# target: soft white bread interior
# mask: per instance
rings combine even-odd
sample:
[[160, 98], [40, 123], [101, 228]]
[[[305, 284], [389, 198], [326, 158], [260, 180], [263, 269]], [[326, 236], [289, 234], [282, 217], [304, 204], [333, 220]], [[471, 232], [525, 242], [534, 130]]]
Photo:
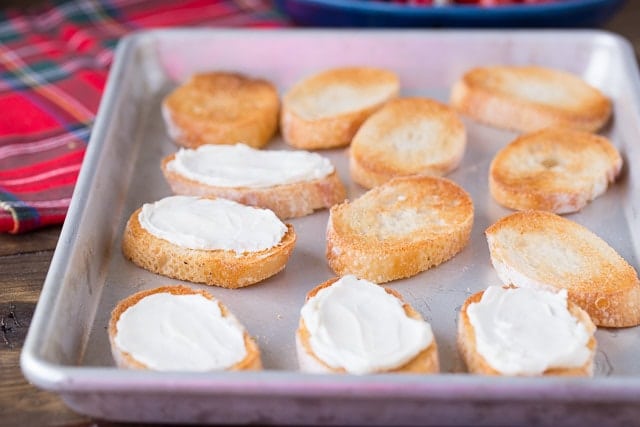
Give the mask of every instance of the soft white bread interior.
[[530, 132], [554, 125], [592, 132], [601, 129], [610, 118], [612, 108], [610, 100], [599, 91], [575, 75], [562, 71], [536, 66], [487, 66], [472, 69], [467, 72], [454, 84], [451, 94], [451, 105], [458, 111], [476, 120], [495, 127], [510, 129], [523, 132]]
[[368, 189], [381, 184], [396, 176], [404, 176], [416, 174], [424, 174], [442, 176], [456, 168], [462, 159], [466, 144], [466, 135], [463, 123], [450, 108], [438, 102], [424, 98], [399, 98], [388, 102], [385, 106], [368, 118], [355, 135], [350, 147], [350, 174], [354, 181]]
[[[128, 309], [135, 305], [144, 298], [154, 294], [165, 293], [173, 295], [201, 295], [209, 300], [216, 301], [224, 317], [232, 316], [227, 307], [219, 301], [215, 299], [207, 292], [190, 288], [186, 286], [179, 285], [175, 286], [164, 286], [148, 290], [138, 292], [118, 302], [111, 314], [108, 329], [109, 338], [112, 354], [117, 366], [122, 368], [137, 369], [151, 369], [146, 365], [138, 360], [131, 354], [125, 351], [116, 344], [116, 336], [118, 333], [118, 322], [122, 314]], [[231, 371], [246, 370], [258, 370], [262, 369], [260, 353], [258, 346], [254, 340], [245, 330], [243, 335], [246, 352], [246, 356], [243, 359], [227, 369]], [[180, 342], [170, 342], [171, 337], [167, 336], [167, 345], [180, 345]]]
[[247, 205], [270, 209], [281, 219], [295, 218], [310, 214], [319, 209], [327, 208], [344, 200], [346, 196], [346, 190], [336, 171], [320, 178], [287, 183], [263, 187], [237, 186], [218, 186], [205, 183], [189, 178], [170, 168], [168, 166], [175, 158], [175, 153], [164, 158], [161, 163], [161, 169], [174, 194], [207, 197], [219, 197], [232, 200]]
[[[318, 373], [347, 373], [343, 367], [337, 368], [330, 366], [325, 362], [314, 352], [310, 343], [310, 335], [304, 321], [301, 316], [296, 333], [296, 347], [299, 365], [301, 370], [305, 372]], [[410, 360], [402, 365], [392, 369], [381, 371], [378, 373], [439, 373], [439, 367], [438, 351], [435, 337], [429, 345]], [[403, 309], [408, 317], [419, 320], [423, 320], [421, 315], [409, 304], [405, 302], [399, 293], [390, 289], [384, 289], [387, 293], [400, 300], [403, 304]], [[330, 286], [340, 278], [332, 278], [312, 289], [307, 295], [306, 300], [313, 298], [320, 290]]]
[[313, 75], [297, 83], [283, 96], [281, 120], [281, 132], [285, 141], [295, 147], [303, 149], [324, 149], [348, 145], [363, 121], [388, 101], [397, 96], [399, 89], [399, 78], [391, 71], [367, 67], [347, 67], [332, 69]]
[[604, 137], [581, 131], [576, 131], [563, 128], [548, 128], [532, 133], [522, 135], [498, 152], [491, 163], [489, 175], [489, 188], [494, 199], [506, 207], [517, 210], [535, 209], [549, 211], [560, 214], [574, 212], [583, 208], [587, 203], [605, 192], [608, 186], [618, 175], [622, 166], [622, 159], [616, 148]]
[[327, 229], [327, 242], [326, 257], [331, 268], [338, 275], [352, 274], [376, 283], [382, 283], [411, 276], [444, 262], [462, 250], [468, 242], [473, 222], [474, 211], [472, 199], [466, 191], [449, 179], [420, 175], [397, 177], [378, 187], [374, 188], [352, 202], [347, 202], [331, 207]]
[[[478, 351], [476, 343], [476, 335], [467, 311], [470, 305], [480, 301], [484, 291], [472, 295], [465, 301], [459, 312], [457, 342], [459, 352], [470, 373], [486, 375], [504, 375], [489, 364], [487, 361]], [[571, 301], [567, 301], [570, 314], [579, 322], [583, 325], [590, 335], [587, 346], [590, 351], [590, 355], [586, 362], [581, 367], [553, 367], [544, 371], [541, 375], [548, 376], [591, 376], [593, 372], [593, 363], [597, 344], [593, 334], [596, 328], [587, 313]]]
[[277, 130], [280, 104], [278, 93], [273, 85], [266, 80], [252, 78], [238, 73], [226, 72], [197, 73], [169, 94], [162, 103], [162, 110], [169, 135], [181, 146], [192, 148], [205, 144], [235, 144], [241, 142], [256, 148], [264, 147]]
[[155, 273], [176, 279], [228, 288], [238, 288], [254, 284], [274, 275], [284, 269], [295, 245], [296, 235], [292, 225], [286, 224], [287, 230], [277, 245], [257, 252], [246, 252], [239, 254], [232, 250], [216, 249], [218, 250], [193, 249], [172, 243], [151, 233], [141, 226], [139, 219], [140, 207], [130, 216], [125, 228], [122, 243], [122, 248], [124, 256], [140, 267]]
[[640, 324], [640, 284], [636, 271], [611, 247], [603, 240], [581, 225], [552, 213], [541, 211], [525, 211], [515, 213], [501, 219], [486, 229], [486, 235], [492, 263], [503, 283], [523, 287], [537, 287], [556, 291], [566, 289], [570, 300], [586, 311], [596, 325], [606, 327], [626, 327]]

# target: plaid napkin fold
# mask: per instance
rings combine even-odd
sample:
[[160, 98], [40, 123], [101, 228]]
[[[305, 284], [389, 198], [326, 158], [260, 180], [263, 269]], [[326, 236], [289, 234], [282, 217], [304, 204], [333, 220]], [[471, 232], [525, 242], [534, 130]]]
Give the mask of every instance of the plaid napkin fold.
[[174, 26], [261, 27], [285, 26], [286, 21], [274, 11], [269, 0], [74, 0], [70, 1], [50, 1], [29, 12], [14, 10], [0, 11], [0, 232], [20, 233], [52, 224], [63, 223], [90, 134], [115, 47], [119, 38], [133, 30]]

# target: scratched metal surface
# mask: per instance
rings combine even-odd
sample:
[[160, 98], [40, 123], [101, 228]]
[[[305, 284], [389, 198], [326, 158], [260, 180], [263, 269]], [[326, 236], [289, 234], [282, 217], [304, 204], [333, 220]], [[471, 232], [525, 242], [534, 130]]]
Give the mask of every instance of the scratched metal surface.
[[[604, 132], [622, 152], [626, 164], [620, 180], [603, 196], [569, 218], [589, 227], [638, 269], [640, 191], [637, 187], [640, 130], [638, 72], [631, 52], [623, 40], [602, 32], [341, 31], [240, 31], [181, 30], [141, 33], [126, 40], [120, 46], [74, 199], [23, 354], [23, 371], [37, 385], [60, 392], [73, 409], [102, 418], [147, 421], [360, 423], [495, 422], [498, 412], [478, 402], [488, 400], [497, 405], [516, 398], [521, 402], [510, 406], [514, 419], [548, 421], [558, 416], [577, 422], [590, 411], [567, 409], [566, 402], [581, 403], [608, 400], [623, 406], [640, 400], [640, 335], [637, 329], [599, 330], [594, 379], [495, 379], [466, 375], [455, 347], [457, 311], [468, 295], [500, 282], [491, 266], [484, 233], [487, 226], [510, 212], [493, 201], [488, 193], [487, 174], [492, 155], [516, 135], [465, 120], [469, 140], [461, 166], [448, 176], [473, 195], [475, 220], [469, 245], [450, 261], [414, 277], [385, 285], [399, 291], [431, 324], [438, 343], [442, 374], [434, 376], [310, 376], [297, 373], [294, 334], [304, 297], [311, 288], [333, 276], [324, 259], [327, 210], [291, 221], [299, 239], [285, 271], [257, 285], [237, 290], [203, 286], [236, 314], [260, 345], [266, 372], [251, 374], [173, 374], [116, 370], [110, 353], [106, 325], [115, 302], [139, 290], [180, 282], [144, 271], [124, 259], [120, 251], [121, 235], [128, 216], [139, 206], [171, 194], [159, 168], [160, 159], [178, 149], [168, 137], [160, 113], [160, 101], [180, 81], [196, 70], [231, 70], [265, 78], [276, 84], [281, 93], [302, 77], [327, 68], [344, 65], [369, 65], [387, 68], [399, 74], [403, 96], [426, 96], [446, 102], [451, 84], [468, 68], [484, 64], [539, 64], [574, 72], [605, 92], [614, 102], [614, 120]], [[353, 199], [364, 191], [349, 179], [346, 149], [321, 152], [332, 160]], [[536, 415], [535, 404], [547, 398], [552, 404], [546, 416]], [[288, 149], [278, 136], [266, 149]], [[637, 416], [632, 404], [618, 416]], [[294, 395], [316, 403], [310, 408], [308, 402], [291, 400]]]

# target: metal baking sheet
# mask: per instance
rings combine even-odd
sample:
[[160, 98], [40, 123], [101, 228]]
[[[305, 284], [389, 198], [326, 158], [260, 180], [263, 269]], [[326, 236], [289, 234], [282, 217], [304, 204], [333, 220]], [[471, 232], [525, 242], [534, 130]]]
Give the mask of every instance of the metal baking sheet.
[[[578, 213], [567, 216], [600, 235], [637, 269], [640, 251], [640, 171], [635, 166], [640, 163], [640, 87], [636, 62], [627, 42], [615, 35], [596, 31], [564, 32], [467, 31], [163, 30], [138, 33], [120, 43], [73, 200], [22, 354], [22, 367], [27, 378], [40, 387], [55, 391], [76, 411], [103, 419], [135, 421], [290, 423], [295, 424], [500, 424], [505, 423], [552, 424], [560, 419], [565, 425], [597, 420], [636, 422], [640, 412], [640, 329], [598, 330], [595, 378], [492, 378], [466, 374], [455, 347], [457, 311], [468, 295], [500, 281], [491, 266], [484, 228], [510, 212], [493, 201], [488, 193], [487, 172], [493, 154], [516, 135], [465, 120], [469, 142], [461, 166], [448, 176], [472, 194], [476, 212], [470, 244], [452, 260], [416, 276], [386, 285], [400, 292], [432, 325], [439, 347], [442, 375], [313, 375], [296, 372], [294, 333], [306, 292], [333, 275], [324, 258], [327, 210], [291, 221], [298, 235], [297, 245], [285, 270], [260, 284], [235, 291], [201, 285], [230, 307], [262, 347], [264, 372], [170, 373], [118, 370], [110, 356], [107, 329], [109, 314], [117, 301], [139, 290], [180, 282], [144, 271], [124, 259], [119, 248], [126, 218], [139, 206], [171, 194], [159, 168], [160, 159], [178, 149], [167, 135], [160, 113], [161, 99], [194, 71], [230, 70], [270, 79], [282, 92], [304, 76], [335, 66], [366, 65], [393, 69], [400, 77], [402, 95], [419, 95], [446, 101], [451, 84], [468, 68], [485, 64], [538, 64], [574, 72], [612, 97], [615, 117], [604, 132], [622, 152], [625, 164], [621, 177], [608, 192]], [[346, 149], [323, 151], [335, 164], [353, 199], [364, 192], [348, 178]], [[287, 148], [278, 137], [266, 149]]]

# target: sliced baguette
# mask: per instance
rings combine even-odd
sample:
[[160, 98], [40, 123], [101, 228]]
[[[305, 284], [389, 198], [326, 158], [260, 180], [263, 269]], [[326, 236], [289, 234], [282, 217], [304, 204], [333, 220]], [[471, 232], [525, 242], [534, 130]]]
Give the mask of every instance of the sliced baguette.
[[180, 145], [192, 148], [205, 144], [234, 144], [241, 142], [256, 148], [265, 146], [277, 129], [279, 109], [279, 97], [275, 88], [269, 81], [248, 77], [237, 73], [225, 72], [212, 72], [193, 75], [188, 81], [177, 88], [166, 97], [162, 104], [162, 111], [169, 135]]
[[451, 105], [460, 112], [488, 125], [524, 132], [529, 132], [555, 125], [592, 132], [601, 129], [607, 122], [611, 114], [611, 102], [597, 89], [591, 86], [578, 77], [566, 72], [535, 66], [488, 66], [473, 69], [464, 74], [453, 86], [451, 94]]
[[[458, 349], [470, 373], [486, 375], [504, 375], [488, 363], [486, 359], [478, 352], [476, 344], [476, 338], [473, 326], [470, 321], [467, 311], [469, 305], [480, 302], [484, 291], [472, 295], [465, 301], [459, 313], [457, 341]], [[570, 301], [568, 301], [568, 309], [572, 316], [579, 322], [584, 325], [586, 329], [591, 336], [587, 346], [590, 350], [591, 354], [588, 360], [583, 366], [577, 367], [556, 367], [548, 369], [541, 375], [546, 376], [591, 376], [593, 373], [593, 361], [597, 344], [593, 334], [596, 329], [588, 314], [578, 306]]]
[[606, 327], [626, 327], [640, 324], [640, 284], [636, 271], [612, 248], [603, 240], [581, 225], [552, 213], [540, 211], [526, 211], [515, 213], [501, 219], [487, 229], [486, 234], [492, 263], [503, 283], [523, 287], [538, 287], [556, 291], [566, 289], [570, 300], [586, 311], [596, 325]]
[[276, 246], [257, 252], [246, 252], [239, 254], [230, 250], [214, 250], [192, 249], [174, 244], [151, 233], [140, 225], [139, 214], [142, 208], [138, 208], [130, 217], [125, 228], [122, 244], [123, 255], [140, 267], [155, 273], [176, 279], [228, 288], [239, 288], [257, 283], [283, 270], [295, 246], [296, 235], [292, 225], [287, 224], [287, 231]]
[[336, 171], [322, 178], [270, 186], [266, 187], [225, 187], [211, 185], [191, 179], [179, 173], [168, 168], [168, 164], [174, 160], [176, 155], [172, 154], [164, 158], [161, 163], [161, 169], [174, 194], [208, 197], [219, 197], [233, 200], [246, 205], [270, 209], [281, 219], [293, 218], [311, 214], [315, 210], [330, 207], [344, 200], [346, 196], [346, 190]]
[[[224, 317], [233, 316], [225, 305], [215, 299], [208, 293], [204, 291], [192, 289], [185, 286], [177, 285], [179, 286], [164, 286], [149, 290], [138, 292], [120, 301], [112, 311], [108, 328], [109, 339], [113, 356], [117, 366], [122, 368], [137, 369], [150, 369], [150, 368], [130, 354], [119, 347], [116, 342], [116, 337], [118, 333], [117, 325], [121, 315], [128, 309], [136, 304], [144, 298], [151, 295], [161, 293], [168, 293], [174, 295], [182, 295], [199, 294], [210, 300], [217, 302]], [[246, 357], [239, 362], [228, 368], [229, 371], [250, 370], [261, 370], [262, 366], [259, 348], [253, 338], [245, 331], [244, 336], [245, 347], [247, 352]], [[168, 341], [166, 345], [180, 345], [180, 343]], [[170, 335], [166, 339], [171, 340]]]
[[489, 189], [495, 200], [506, 207], [517, 210], [537, 209], [549, 211], [560, 214], [574, 212], [583, 208], [587, 203], [605, 192], [609, 183], [614, 181], [622, 168], [622, 158], [616, 149], [606, 138], [586, 132], [557, 128], [550, 128], [521, 136], [498, 152], [491, 163], [489, 175]]
[[292, 146], [303, 149], [325, 149], [348, 145], [362, 123], [386, 102], [396, 96], [399, 91], [399, 79], [393, 72], [380, 69], [363, 67], [348, 67], [327, 70], [304, 79], [292, 87], [284, 96], [281, 117], [281, 130], [284, 140]]
[[425, 98], [406, 98], [392, 100], [368, 119], [357, 132], [350, 146], [350, 173], [353, 180], [366, 188], [371, 188], [381, 184], [396, 176], [414, 175], [418, 173], [439, 176], [444, 175], [456, 168], [462, 159], [466, 144], [466, 137], [464, 125], [455, 113], [447, 106]]
[[456, 184], [444, 178], [416, 175], [408, 177], [397, 177], [371, 190], [352, 202], [347, 202], [331, 207], [327, 229], [327, 244], [326, 255], [329, 265], [337, 275], [352, 274], [376, 283], [382, 283], [411, 276], [437, 265], [451, 258], [465, 247], [469, 239], [474, 214], [473, 203], [469, 194]]
[[[310, 343], [310, 335], [304, 321], [301, 316], [296, 334], [296, 347], [299, 365], [302, 371], [314, 373], [347, 373], [343, 367], [337, 368], [330, 366], [325, 362], [314, 352]], [[429, 346], [424, 349], [409, 361], [398, 367], [388, 370], [381, 371], [377, 373], [439, 373], [439, 363], [437, 346], [435, 337]], [[421, 315], [410, 305], [404, 301], [400, 294], [395, 291], [389, 289], [385, 289], [386, 292], [398, 299], [403, 303], [403, 308], [407, 316], [414, 319], [423, 320]], [[315, 287], [307, 294], [306, 301], [314, 297], [320, 290], [330, 286], [340, 278], [333, 278]]]

